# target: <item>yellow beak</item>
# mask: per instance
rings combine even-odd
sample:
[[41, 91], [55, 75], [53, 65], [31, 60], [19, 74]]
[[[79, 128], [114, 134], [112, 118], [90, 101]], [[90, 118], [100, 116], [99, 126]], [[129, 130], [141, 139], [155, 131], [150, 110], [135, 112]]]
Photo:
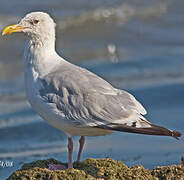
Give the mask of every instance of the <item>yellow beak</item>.
[[21, 32], [22, 29], [26, 29], [25, 28], [20, 26], [17, 24], [16, 25], [12, 25], [8, 26], [3, 29], [2, 35], [8, 35], [14, 32]]

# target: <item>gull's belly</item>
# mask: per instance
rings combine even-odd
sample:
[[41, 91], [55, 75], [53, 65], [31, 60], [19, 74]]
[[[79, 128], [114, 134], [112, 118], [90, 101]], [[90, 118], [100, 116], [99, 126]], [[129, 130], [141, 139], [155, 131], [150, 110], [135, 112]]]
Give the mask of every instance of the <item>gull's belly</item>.
[[50, 103], [46, 103], [45, 101], [40, 100], [40, 98], [34, 97], [35, 98], [31, 97], [33, 98], [30, 100], [29, 101], [34, 110], [49, 124], [54, 127], [64, 132], [69, 136], [103, 136], [112, 133], [112, 131], [98, 128], [88, 127], [82, 127], [78, 126], [68, 119], [66, 119], [62, 113], [57, 109], [55, 105]]
[[40, 96], [40, 88], [42, 88], [42, 86], [41, 82], [37, 79], [34, 78], [34, 74], [32, 72], [28, 71], [26, 72], [25, 73], [25, 88], [27, 97], [29, 102], [34, 110], [47, 122], [51, 125], [63, 131], [70, 125], [64, 117], [61, 112], [59, 112], [54, 104], [48, 103]]

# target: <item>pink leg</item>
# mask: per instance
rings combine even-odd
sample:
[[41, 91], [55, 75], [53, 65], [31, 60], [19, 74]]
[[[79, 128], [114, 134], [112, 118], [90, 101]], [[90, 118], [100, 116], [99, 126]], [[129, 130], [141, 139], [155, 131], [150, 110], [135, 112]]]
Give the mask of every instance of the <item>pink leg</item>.
[[[68, 168], [73, 168], [72, 160], [73, 148], [73, 142], [71, 137], [69, 137], [68, 140], [68, 155], [69, 153], [68, 162]], [[67, 169], [64, 165], [58, 164], [49, 164], [49, 165], [48, 169], [51, 170], [62, 170]]]
[[82, 135], [79, 141], [80, 145], [77, 159], [77, 162], [79, 162], [81, 157], [82, 152], [84, 145], [85, 141], [85, 137], [83, 136]]
[[73, 148], [73, 142], [71, 137], [69, 137], [68, 140], [68, 151], [69, 155], [68, 162], [68, 168], [73, 168], [72, 160]]

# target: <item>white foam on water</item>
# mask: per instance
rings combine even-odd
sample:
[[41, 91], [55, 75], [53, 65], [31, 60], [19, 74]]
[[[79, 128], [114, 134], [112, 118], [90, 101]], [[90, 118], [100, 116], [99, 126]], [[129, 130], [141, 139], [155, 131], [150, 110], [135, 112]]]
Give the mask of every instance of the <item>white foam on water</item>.
[[85, 25], [92, 22], [95, 23], [101, 22], [110, 23], [121, 25], [128, 21], [129, 20], [134, 17], [138, 17], [141, 19], [147, 18], [146, 19], [150, 18], [150, 19], [155, 17], [156, 16], [160, 16], [167, 12], [168, 7], [170, 3], [168, 2], [162, 3], [164, 2], [160, 3], [157, 3], [154, 5], [150, 7], [149, 6], [147, 7], [137, 8], [128, 4], [124, 3], [120, 5], [115, 7], [105, 8], [99, 8], [92, 10], [84, 12], [77, 16], [70, 16], [60, 20], [58, 18], [57, 23], [58, 28], [64, 31], [74, 27], [81, 26]]

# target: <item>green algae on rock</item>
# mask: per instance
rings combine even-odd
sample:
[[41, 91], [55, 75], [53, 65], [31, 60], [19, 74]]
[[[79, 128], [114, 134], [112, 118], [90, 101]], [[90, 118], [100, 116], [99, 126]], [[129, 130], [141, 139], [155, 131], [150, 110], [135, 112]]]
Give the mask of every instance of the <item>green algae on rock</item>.
[[64, 163], [62, 163], [54, 159], [43, 160], [39, 160], [34, 162], [23, 165], [21, 169], [14, 172], [7, 180], [96, 180], [94, 179], [103, 180], [184, 180], [184, 168], [179, 165], [175, 165], [162, 167], [158, 167], [152, 170], [145, 169], [142, 165], [131, 167], [126, 166], [123, 162], [113, 160], [109, 158], [104, 159], [88, 159], [83, 161], [79, 163], [74, 163], [74, 168], [65, 170], [48, 170], [48, 165], [52, 163], [56, 164], [60, 164], [67, 165]]

